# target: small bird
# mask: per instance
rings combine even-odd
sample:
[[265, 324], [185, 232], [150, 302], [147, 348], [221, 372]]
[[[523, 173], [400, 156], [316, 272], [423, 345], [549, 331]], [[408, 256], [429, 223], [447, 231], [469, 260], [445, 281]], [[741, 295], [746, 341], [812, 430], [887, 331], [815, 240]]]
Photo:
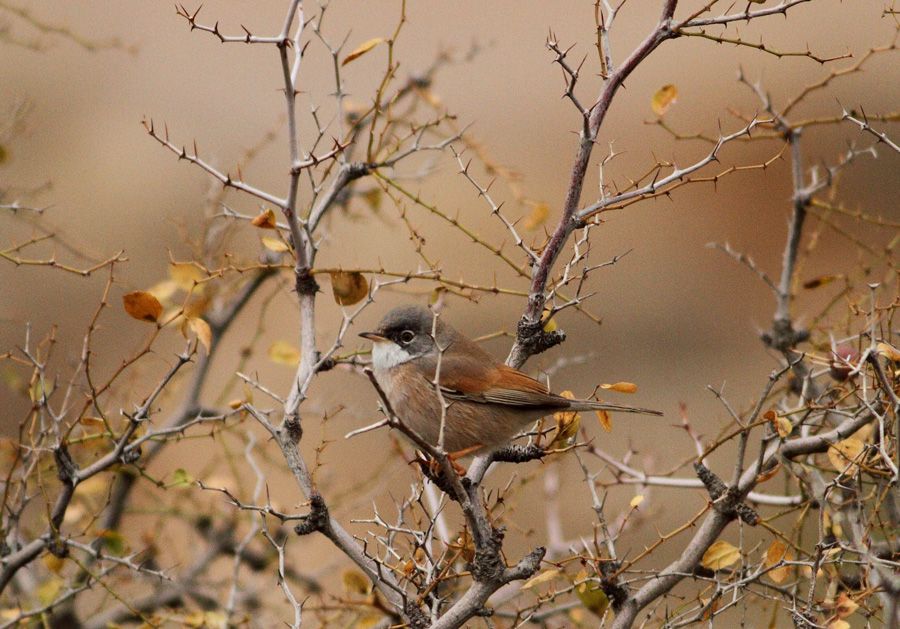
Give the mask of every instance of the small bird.
[[[661, 415], [659, 411], [585, 400], [568, 399], [550, 392], [546, 386], [522, 372], [499, 362], [424, 306], [407, 305], [393, 309], [383, 318], [375, 331], [360, 333], [361, 337], [373, 341], [372, 362], [374, 376], [398, 418], [428, 443], [439, 446], [443, 411], [445, 405], [443, 449], [455, 458], [503, 446], [524, 428], [544, 416], [555, 412], [599, 410]], [[436, 371], [440, 391], [435, 386]]]

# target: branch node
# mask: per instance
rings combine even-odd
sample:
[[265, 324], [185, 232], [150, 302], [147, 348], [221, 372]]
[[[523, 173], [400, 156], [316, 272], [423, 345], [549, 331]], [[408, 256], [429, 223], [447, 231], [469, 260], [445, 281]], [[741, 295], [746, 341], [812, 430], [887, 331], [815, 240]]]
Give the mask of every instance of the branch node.
[[310, 497], [310, 513], [305, 516], [303, 522], [294, 527], [295, 533], [300, 536], [307, 535], [318, 531], [322, 531], [327, 525], [329, 517], [328, 510], [324, 500], [319, 492], [313, 492]]

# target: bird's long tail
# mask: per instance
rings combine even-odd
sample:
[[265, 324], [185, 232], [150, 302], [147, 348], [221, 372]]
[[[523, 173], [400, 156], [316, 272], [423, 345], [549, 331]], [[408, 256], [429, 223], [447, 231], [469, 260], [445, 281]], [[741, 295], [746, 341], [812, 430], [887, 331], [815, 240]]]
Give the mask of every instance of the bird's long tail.
[[660, 416], [664, 414], [660, 411], [637, 407], [599, 402], [576, 400], [572, 400], [568, 410], [575, 411], [603, 410], [605, 411], [633, 413]]

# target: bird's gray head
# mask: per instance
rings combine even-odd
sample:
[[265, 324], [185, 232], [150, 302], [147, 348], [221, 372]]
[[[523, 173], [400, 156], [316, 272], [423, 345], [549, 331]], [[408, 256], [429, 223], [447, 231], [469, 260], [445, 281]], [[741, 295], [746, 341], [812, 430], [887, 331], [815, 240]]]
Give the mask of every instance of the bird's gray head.
[[455, 335], [455, 330], [439, 318], [435, 322], [435, 314], [426, 307], [408, 305], [395, 308], [387, 313], [373, 332], [364, 332], [359, 335], [373, 341], [373, 365], [376, 370], [387, 369], [420, 357], [437, 353], [435, 337], [441, 347], [447, 347]]

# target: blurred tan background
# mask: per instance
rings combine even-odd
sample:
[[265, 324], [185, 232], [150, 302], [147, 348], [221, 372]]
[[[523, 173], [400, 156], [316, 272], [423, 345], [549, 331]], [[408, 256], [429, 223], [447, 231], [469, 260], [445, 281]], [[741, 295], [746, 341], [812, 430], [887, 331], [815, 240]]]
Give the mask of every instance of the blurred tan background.
[[[0, 166], [0, 188], [52, 185], [29, 203], [52, 206], [45, 216], [69, 240], [102, 257], [124, 248], [130, 262], [121, 268], [97, 346], [100, 360], [109, 368], [141, 343], [148, 329], [120, 312], [119, 299], [125, 291], [149, 286], [166, 276], [168, 255], [188, 257], [183, 235], [197, 234], [210, 185], [205, 173], [178, 160], [147, 136], [140, 123], [144, 116], [166, 123], [175, 143], [197, 140], [202, 156], [228, 169], [272, 127], [282, 136], [243, 172], [248, 181], [282, 195], [287, 180], [280, 70], [274, 48], [220, 44], [212, 36], [190, 31], [169, 2], [27, 2], [32, 14], [98, 41], [116, 37], [137, 51], [87, 51], [66, 39], [44, 36], [0, 13], [17, 35], [38, 37], [48, 48], [39, 52], [9, 45], [0, 46], [0, 111], [24, 99], [32, 104], [25, 133], [8, 146], [9, 159]], [[589, 428], [613, 454], [636, 448], [640, 461], [663, 470], [694, 451], [684, 432], [668, 426], [679, 422], [678, 405], [683, 401], [697, 430], [710, 437], [727, 419], [723, 408], [704, 387], [722, 387], [735, 408], [751, 403], [776, 361], [763, 349], [756, 332], [768, 325], [774, 308], [771, 296], [753, 274], [704, 244], [728, 241], [777, 277], [790, 204], [790, 175], [785, 160], [766, 170], [728, 176], [716, 189], [704, 184], [613, 214], [594, 232], [594, 262], [633, 249], [619, 264], [594, 274], [592, 311], [604, 318], [599, 328], [570, 310], [559, 317], [570, 341], [528, 363], [533, 372], [564, 356], [589, 351], [597, 356], [555, 374], [554, 385], [587, 396], [598, 382], [634, 381], [639, 394], [615, 399], [663, 409], [666, 420], [617, 418], [611, 435]], [[428, 66], [439, 51], [449, 47], [462, 55], [475, 41], [482, 49], [473, 60], [442, 69], [433, 90], [497, 161], [521, 173], [526, 195], [549, 203], [553, 222], [568, 180], [578, 122], [544, 42], [551, 29], [563, 46], [577, 44], [571, 58], [589, 55], [580, 95], [586, 103], [596, 91], [592, 2], [409, 2], [408, 21], [397, 46], [401, 78]], [[620, 153], [606, 174], [620, 183], [652, 166], [656, 157], [684, 165], [706, 153], [705, 145], [674, 142], [651, 121], [650, 98], [662, 84], [676, 83], [680, 96], [665, 118], [678, 131], [713, 133], [740, 128], [729, 107], [751, 115], [760, 108], [752, 94], [735, 80], [739, 66], [752, 79], [761, 78], [777, 104], [852, 58], [821, 66], [807, 58], [776, 58], [754, 50], [685, 39], [667, 43], [636, 72], [618, 96], [602, 130], [599, 155], [610, 141]], [[19, 268], [2, 261], [0, 269], [0, 350], [21, 343], [28, 320], [37, 334], [59, 324], [59, 355], [74, 363], [85, 327], [101, 293], [104, 275], [83, 279], [45, 269]], [[889, 43], [894, 29], [880, 3], [823, 1], [739, 29], [742, 36], [785, 51], [807, 48], [826, 58]], [[388, 435], [375, 433], [344, 443], [342, 434], [375, 419], [374, 398], [359, 375], [337, 370], [320, 378], [308, 407], [319, 414], [347, 406], [323, 430], [334, 442], [324, 454], [326, 481], [341, 487], [378, 470]], [[349, 219], [337, 214], [318, 264], [405, 269], [418, 265], [396, 212], [386, 203], [378, 219]], [[864, 72], [842, 79], [794, 115], [839, 116], [842, 105], [881, 113], [897, 108], [899, 66], [895, 54], [874, 58]], [[489, 283], [526, 288], [477, 247], [414, 207], [407, 208], [427, 238], [427, 250], [448, 276]], [[436, 176], [410, 186], [496, 243], [506, 234], [448, 157], [439, 160]], [[847, 206], [896, 219], [899, 159], [887, 151], [848, 170], [841, 188]], [[324, 29], [335, 43], [348, 34], [348, 50], [371, 37], [388, 36], [396, 23], [398, 2], [333, 2]], [[255, 34], [273, 34], [280, 28], [285, 2], [206, 1], [199, 18], [237, 35], [241, 23]], [[483, 297], [477, 305], [450, 298], [445, 317], [473, 335], [513, 329], [525, 301], [508, 297]], [[292, 371], [266, 361], [264, 349], [276, 339], [293, 340], [297, 319], [293, 298], [287, 293], [274, 302], [253, 368], [269, 386], [285, 391]], [[817, 249], [801, 271], [801, 279], [847, 271], [858, 257], [852, 243], [824, 228]], [[660, 3], [643, 0], [626, 5], [616, 26], [614, 55], [621, 60], [657, 19]], [[833, 163], [850, 140], [866, 146], [871, 141], [849, 126], [812, 130], [806, 135], [807, 163]], [[332, 74], [320, 47], [314, 41], [304, 64], [301, 113], [313, 102], [331, 108]], [[378, 49], [346, 68], [346, 88], [355, 102], [368, 102], [385, 60]], [[254, 325], [254, 305], [227, 339], [205, 397], [214, 400]], [[662, 530], [699, 507], [703, 498], [656, 488], [655, 521]], [[566, 503], [567, 534], [585, 533], [592, 519], [585, 488], [573, 466], [566, 469], [574, 499]], [[188, 442], [154, 464], [160, 476], [180, 466], [200, 476], [205, 467]], [[722, 165], [760, 162], [778, 151], [775, 142], [750, 148], [734, 144], [723, 150]], [[382, 293], [353, 332], [366, 329], [389, 307], [427, 294]], [[803, 322], [838, 290], [837, 285], [801, 294], [794, 311]], [[2, 389], [3, 431], [9, 431], [25, 409], [22, 398]], [[9, 216], [0, 216], [3, 246], [29, 237], [32, 228]], [[855, 226], [858, 236], [880, 251], [894, 234]], [[402, 492], [410, 480], [409, 470], [397, 461], [384, 477]], [[181, 344], [173, 336], [149, 362], [158, 369]], [[229, 205], [251, 214], [259, 207], [254, 200], [229, 193]], [[338, 310], [326, 292], [320, 300], [322, 320], [337, 322]], [[314, 416], [306, 424], [310, 452], [321, 432]], [[536, 490], [520, 503], [528, 515], [541, 502]], [[595, 167], [582, 201], [597, 197]], [[508, 339], [488, 344], [498, 357], [506, 355]], [[366, 501], [338, 515], [366, 515]], [[511, 197], [499, 181], [493, 189], [498, 201]], [[298, 498], [288, 485], [280, 492], [287, 503]], [[135, 376], [134, 398], [146, 390]], [[511, 217], [528, 211], [510, 204]], [[628, 502], [623, 492], [611, 504]]]

